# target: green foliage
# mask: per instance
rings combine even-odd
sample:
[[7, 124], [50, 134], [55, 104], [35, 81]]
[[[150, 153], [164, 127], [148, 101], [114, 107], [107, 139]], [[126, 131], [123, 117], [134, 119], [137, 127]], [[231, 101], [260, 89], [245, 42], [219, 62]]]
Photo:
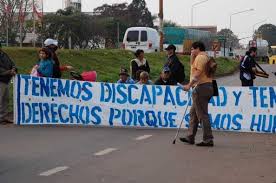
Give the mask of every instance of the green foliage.
[[94, 21], [93, 17], [90, 16], [80, 12], [76, 11], [72, 8], [68, 8], [64, 10], [58, 10], [56, 14], [50, 14], [45, 16], [44, 21], [44, 26], [40, 29], [41, 37], [45, 38], [50, 37], [58, 39], [61, 46], [68, 48], [68, 42], [70, 36], [72, 40], [72, 47], [86, 48], [87, 47], [90, 40], [93, 40], [93, 34], [94, 36], [96, 30], [93, 27], [97, 26]]
[[[59, 50], [58, 55], [62, 64], [65, 65], [72, 65], [76, 70], [80, 72], [92, 70], [96, 70], [99, 76], [98, 81], [113, 82], [117, 81], [119, 71], [121, 66], [128, 68], [130, 67], [130, 62], [134, 57], [133, 53], [128, 51], [112, 49], [98, 49], [96, 50]], [[15, 62], [19, 69], [19, 73], [24, 74], [28, 74], [35, 63], [38, 60], [37, 51], [39, 51], [32, 48], [6, 48], [5, 50]], [[151, 67], [151, 77], [153, 80], [157, 79], [162, 68], [166, 61], [166, 55], [163, 53], [154, 53], [150, 54], [146, 54], [146, 58], [147, 58]], [[218, 65], [218, 71], [217, 75], [222, 75], [226, 73], [230, 73], [234, 71], [239, 63], [226, 59], [220, 58], [217, 59]], [[179, 56], [181, 60], [185, 67], [186, 76], [189, 76], [189, 72], [190, 68], [189, 63], [189, 56]], [[64, 73], [64, 78], [70, 78], [68, 73]]]
[[259, 33], [261, 34], [262, 38], [268, 41], [270, 45], [276, 45], [276, 26], [272, 24], [265, 24], [261, 26], [260, 26], [257, 32], [255, 33]]
[[234, 34], [232, 30], [228, 29], [224, 29], [220, 30], [217, 34], [217, 36], [226, 37], [226, 47], [229, 47], [236, 48], [240, 47], [238, 36]]
[[39, 31], [40, 35], [40, 39], [44, 39], [51, 37], [59, 40], [60, 45], [68, 49], [69, 37], [70, 37], [72, 41], [72, 47], [79, 48], [97, 48], [105, 42], [105, 46], [108, 48], [113, 48], [117, 47], [117, 30], [119, 25], [120, 33], [119, 38], [121, 42], [125, 32], [128, 27], [135, 26], [140, 26], [153, 27], [153, 18], [150, 13], [146, 6], [145, 0], [135, 0], [130, 4], [124, 3], [111, 5], [105, 4], [101, 6], [94, 9], [93, 15], [90, 15], [79, 12], [72, 8], [71, 7], [64, 10], [59, 10], [54, 14], [49, 14], [44, 17], [44, 25]]

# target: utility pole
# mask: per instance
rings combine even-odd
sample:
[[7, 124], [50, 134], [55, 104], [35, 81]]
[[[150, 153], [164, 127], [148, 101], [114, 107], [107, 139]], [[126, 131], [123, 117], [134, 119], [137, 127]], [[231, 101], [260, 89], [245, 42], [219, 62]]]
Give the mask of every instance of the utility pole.
[[164, 16], [163, 11], [163, 0], [159, 0], [159, 12], [160, 26], [159, 30], [160, 34], [160, 51], [163, 52], [163, 43], [164, 37], [163, 28], [164, 24], [163, 20]]

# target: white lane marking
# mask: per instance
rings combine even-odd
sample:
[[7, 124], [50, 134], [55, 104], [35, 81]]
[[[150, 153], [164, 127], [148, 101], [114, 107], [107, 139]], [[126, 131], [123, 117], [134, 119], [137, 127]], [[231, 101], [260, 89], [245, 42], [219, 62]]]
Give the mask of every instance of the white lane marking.
[[154, 135], [145, 135], [138, 137], [134, 140], [137, 140], [138, 141], [147, 139], [153, 136]]
[[116, 148], [108, 148], [102, 151], [100, 151], [94, 154], [96, 156], [102, 156], [110, 153], [117, 150]]
[[40, 172], [39, 176], [50, 176], [57, 173], [65, 170], [69, 168], [70, 167], [64, 166], [60, 167], [57, 167], [41, 173]]

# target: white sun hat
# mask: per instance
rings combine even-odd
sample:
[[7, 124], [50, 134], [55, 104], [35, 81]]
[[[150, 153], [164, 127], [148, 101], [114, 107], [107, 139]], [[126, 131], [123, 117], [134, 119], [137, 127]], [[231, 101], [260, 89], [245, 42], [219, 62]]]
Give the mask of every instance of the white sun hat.
[[44, 41], [44, 45], [47, 46], [53, 45], [58, 46], [58, 42], [59, 41], [49, 38]]

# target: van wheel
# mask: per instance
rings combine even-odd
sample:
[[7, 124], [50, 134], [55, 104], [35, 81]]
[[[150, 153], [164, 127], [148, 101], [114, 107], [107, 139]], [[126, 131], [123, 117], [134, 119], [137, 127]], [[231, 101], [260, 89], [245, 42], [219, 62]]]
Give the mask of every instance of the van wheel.
[[156, 50], [155, 48], [155, 52], [158, 52], [157, 48]]

